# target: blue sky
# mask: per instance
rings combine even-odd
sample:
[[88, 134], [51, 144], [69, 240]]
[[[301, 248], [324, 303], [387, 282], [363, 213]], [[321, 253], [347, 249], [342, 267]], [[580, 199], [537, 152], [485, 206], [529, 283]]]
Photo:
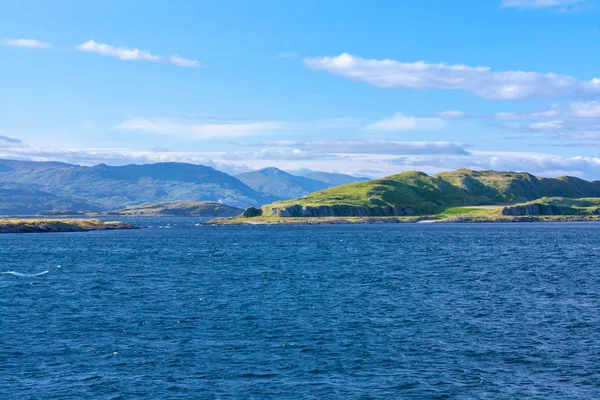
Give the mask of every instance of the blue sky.
[[231, 173], [273, 165], [290, 171], [305, 168], [380, 177], [413, 168], [430, 173], [458, 168], [522, 170], [552, 176], [567, 174], [600, 180], [600, 73], [598, 67], [600, 36], [600, 2], [593, 0], [511, 0], [301, 1], [146, 1], [0, 0], [0, 157], [41, 160], [51, 159], [82, 164], [117, 164], [180, 161], [210, 165]]

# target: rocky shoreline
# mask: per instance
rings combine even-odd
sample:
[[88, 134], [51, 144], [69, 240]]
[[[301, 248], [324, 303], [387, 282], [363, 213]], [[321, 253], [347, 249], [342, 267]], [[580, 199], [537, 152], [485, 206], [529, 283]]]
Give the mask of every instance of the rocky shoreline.
[[74, 232], [82, 232], [104, 230], [113, 230], [136, 229], [134, 226], [118, 221], [112, 221], [106, 222], [95, 219], [0, 219], [0, 234], [5, 233], [51, 233]]
[[504, 223], [527, 222], [587, 222], [600, 221], [600, 216], [555, 216], [506, 216], [490, 218], [469, 216], [461, 217], [444, 218], [436, 216], [392, 217], [278, 217], [232, 218], [220, 218], [207, 221], [204, 225], [216, 226], [235, 225], [325, 225], [352, 224], [386, 224], [409, 223]]

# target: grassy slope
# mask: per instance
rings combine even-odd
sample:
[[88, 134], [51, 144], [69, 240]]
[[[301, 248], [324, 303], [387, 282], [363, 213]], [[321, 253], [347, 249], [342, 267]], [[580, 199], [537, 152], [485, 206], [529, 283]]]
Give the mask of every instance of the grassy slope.
[[490, 215], [490, 211], [474, 210], [468, 211], [446, 210], [453, 207], [501, 204], [532, 201], [547, 196], [558, 196], [566, 198], [600, 197], [600, 182], [596, 181], [589, 182], [574, 177], [540, 178], [527, 173], [487, 171], [473, 171], [464, 169], [431, 176], [415, 171], [407, 172], [376, 180], [345, 185], [316, 192], [298, 199], [273, 203], [262, 207], [264, 217], [269, 216], [273, 210], [283, 209], [297, 205], [304, 207], [312, 207], [340, 205], [372, 208], [382, 206], [413, 208], [415, 215], [442, 215], [449, 217], [452, 212], [472, 215], [487, 215], [492, 218], [498, 217], [500, 210], [494, 210], [495, 215]]
[[303, 206], [344, 205], [372, 207], [383, 206], [392, 206], [412, 208], [419, 214], [426, 214], [437, 213], [450, 206], [478, 205], [494, 203], [491, 199], [478, 193], [470, 193], [443, 179], [429, 176], [421, 172], [410, 171], [381, 179], [345, 185], [313, 193], [302, 198], [288, 201], [278, 202], [263, 207], [268, 214], [271, 208], [279, 208], [299, 204]]
[[[543, 198], [515, 205], [509, 208], [515, 208], [538, 205], [545, 206], [553, 206], [553, 208], [543, 207], [541, 209], [541, 213], [536, 213], [539, 215], [550, 215], [558, 213], [565, 215], [596, 215], [600, 214], [600, 198], [579, 198], [549, 197], [543, 197]], [[549, 214], [547, 210], [552, 210], [553, 214]]]

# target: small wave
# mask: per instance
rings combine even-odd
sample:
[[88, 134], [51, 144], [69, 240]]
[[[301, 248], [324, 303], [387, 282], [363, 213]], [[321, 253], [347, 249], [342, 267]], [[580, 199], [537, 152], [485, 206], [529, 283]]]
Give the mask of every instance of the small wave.
[[21, 273], [14, 271], [6, 271], [1, 273], [2, 274], [6, 274], [21, 277], [34, 277], [42, 275], [49, 273], [49, 271], [43, 271], [39, 273], [35, 274], [27, 274]]

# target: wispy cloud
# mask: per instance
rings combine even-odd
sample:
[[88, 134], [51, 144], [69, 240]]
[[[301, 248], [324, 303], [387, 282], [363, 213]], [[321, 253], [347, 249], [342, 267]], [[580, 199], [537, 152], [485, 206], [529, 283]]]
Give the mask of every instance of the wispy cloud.
[[534, 9], [560, 7], [572, 6], [578, 4], [580, 4], [588, 0], [503, 0], [500, 7], [513, 7], [527, 9]]
[[196, 60], [187, 59], [176, 55], [171, 56], [167, 58], [154, 54], [148, 51], [137, 49], [139, 48], [118, 47], [97, 42], [93, 39], [80, 44], [75, 47], [78, 50], [84, 52], [90, 52], [105, 56], [116, 58], [123, 60], [130, 60], [163, 63], [167, 63], [184, 67], [201, 67], [204, 65]]
[[25, 143], [20, 139], [16, 138], [2, 135], [0, 135], [0, 146], [4, 145], [8, 145], [12, 146], [17, 145], [22, 145]]
[[198, 61], [189, 59], [183, 58], [177, 55], [174, 55], [169, 57], [169, 62], [174, 65], [185, 67], [191, 67], [196, 68], [203, 67], [204, 65]]
[[231, 160], [249, 160], [253, 159], [260, 160], [310, 160], [318, 157], [322, 157], [322, 155], [318, 155], [304, 150], [285, 148], [266, 148], [256, 152], [231, 152], [223, 154], [222, 159]]
[[443, 129], [446, 125], [442, 118], [420, 118], [406, 115], [402, 113], [395, 113], [392, 117], [384, 118], [366, 126], [367, 129], [381, 130], [398, 131], [423, 130], [436, 130]]
[[509, 113], [505, 112], [496, 114], [492, 116], [493, 118], [510, 122], [504, 122], [501, 126], [509, 130], [516, 132], [522, 132], [536, 134], [552, 139], [571, 140], [600, 140], [600, 101], [595, 100], [565, 104], [555, 104], [543, 109], [529, 111], [513, 112]]
[[545, 176], [554, 176], [567, 175], [585, 177], [593, 179], [600, 177], [600, 157], [569, 157], [550, 154], [518, 152], [510, 152], [506, 153], [498, 152], [481, 152], [469, 157], [402, 157], [390, 161], [392, 164], [410, 169], [421, 169], [437, 171], [444, 171], [462, 168], [466, 168], [478, 170], [523, 171]]
[[49, 43], [41, 41], [35, 39], [19, 38], [0, 38], [0, 44], [4, 46], [20, 47], [27, 48], [48, 48], [52, 46]]
[[253, 136], [271, 133], [284, 128], [285, 124], [277, 121], [259, 121], [237, 122], [209, 123], [191, 123], [181, 120], [161, 118], [132, 118], [124, 121], [112, 128], [116, 130], [123, 130], [144, 132], [153, 134], [179, 136], [185, 139], [235, 138], [240, 137]]
[[307, 68], [317, 71], [325, 71], [344, 78], [365, 82], [377, 87], [422, 90], [460, 90], [469, 92], [486, 99], [512, 99], [578, 97], [600, 94], [600, 78], [595, 78], [589, 81], [582, 81], [574, 77], [552, 73], [544, 73], [517, 71], [496, 72], [487, 67], [472, 67], [465, 65], [450, 65], [445, 63], [433, 64], [422, 61], [409, 63], [388, 59], [366, 59], [345, 53], [335, 57], [324, 57], [306, 58], [304, 62]]
[[454, 110], [452, 111], [446, 111], [435, 114], [436, 117], [441, 118], [449, 119], [458, 118], [465, 118], [469, 116], [471, 116], [470, 115], [460, 111], [456, 111]]
[[286, 148], [291, 148], [308, 151], [312, 153], [327, 154], [389, 154], [402, 155], [425, 154], [442, 154], [469, 155], [468, 151], [463, 148], [467, 145], [461, 143], [443, 142], [406, 142], [390, 141], [368, 140], [340, 140], [336, 141], [271, 141], [255, 142], [235, 143], [240, 146], [251, 147], [259, 146], [263, 147]]

